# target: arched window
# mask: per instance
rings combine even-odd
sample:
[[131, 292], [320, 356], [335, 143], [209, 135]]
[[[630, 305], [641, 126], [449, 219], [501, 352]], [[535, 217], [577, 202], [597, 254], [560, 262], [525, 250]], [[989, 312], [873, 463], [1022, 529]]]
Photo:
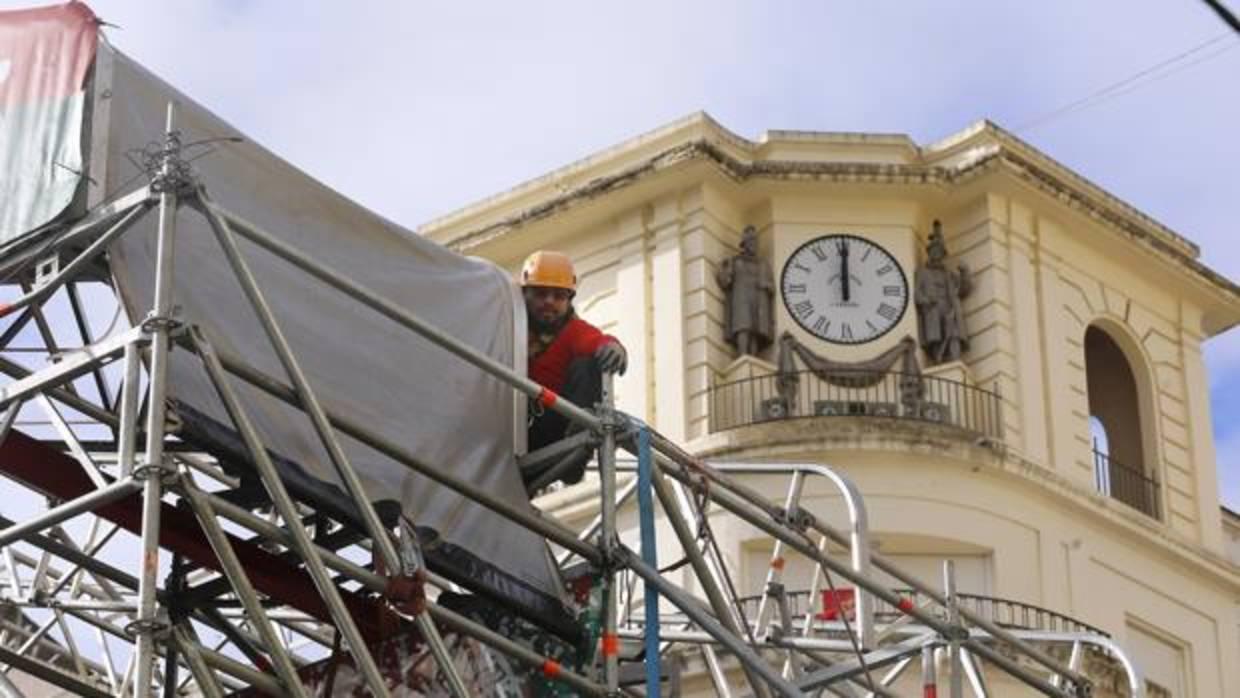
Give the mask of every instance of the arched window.
[[1106, 331], [1096, 326], [1090, 326], [1085, 332], [1085, 354], [1091, 434], [1093, 438], [1096, 483], [1099, 490], [1155, 518], [1160, 518], [1158, 484], [1147, 463], [1145, 451], [1145, 435], [1142, 430], [1142, 401], [1132, 367], [1124, 351]]

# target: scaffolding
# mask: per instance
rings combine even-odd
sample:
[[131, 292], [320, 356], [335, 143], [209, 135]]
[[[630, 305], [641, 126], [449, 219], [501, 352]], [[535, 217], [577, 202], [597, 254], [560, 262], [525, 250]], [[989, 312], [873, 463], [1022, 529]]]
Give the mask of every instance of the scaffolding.
[[[0, 471], [19, 488], [32, 513], [19, 521], [0, 520], [0, 594], [11, 615], [0, 620], [0, 663], [79, 695], [318, 695], [311, 668], [346, 664], [369, 695], [475, 695], [480, 683], [462, 659], [462, 642], [476, 643], [485, 661], [528, 667], [547, 695], [660, 695], [669, 683], [661, 658], [693, 652], [721, 697], [743, 690], [760, 697], [893, 695], [890, 685], [911, 667], [921, 667], [924, 695], [934, 695], [941, 663], [946, 669], [944, 694], [987, 696], [982, 662], [1045, 695], [1084, 698], [1094, 686], [1082, 667], [1087, 646], [1108, 654], [1124, 666], [1126, 696], [1142, 696], [1140, 675], [1115, 644], [1098, 634], [1007, 629], [958, 603], [950, 566], [941, 587], [908, 576], [870, 548], [863, 498], [843, 476], [818, 465], [706, 464], [614, 404], [610, 381], [598, 406], [576, 406], [230, 212], [209, 197], [209, 183], [191, 176], [170, 104], [158, 164], [145, 185], [95, 209], [33, 251], [0, 261], [25, 292], [0, 311], [9, 321], [0, 334]], [[500, 501], [447, 470], [424, 462], [355, 418], [322, 407], [238, 243], [239, 238], [283, 260], [320, 284], [510, 386], [514, 392], [577, 423], [597, 442], [598, 517], [582, 531]], [[438, 603], [455, 586], [428, 567], [413, 521], [377, 510], [339, 445], [343, 435], [360, 442], [546, 540], [566, 576], [595, 580], [582, 611], [600, 618], [586, 649], [569, 665], [520, 636]], [[177, 319], [173, 279], [178, 216], [204, 216], [284, 369], [284, 375], [262, 374], [241, 357], [219, 352], [223, 339]], [[238, 380], [300, 410], [314, 426], [359, 517], [351, 527], [292, 497], [232, 383]], [[266, 493], [261, 502], [230, 496], [239, 484], [212, 452], [187, 448], [174, 431], [180, 416], [166, 402], [171, 352], [190, 352], [202, 362]], [[142, 323], [95, 337], [79, 282], [107, 279], [107, 250], [146, 215], [158, 217], [154, 300]], [[736, 516], [775, 541], [764, 597], [755, 615], [744, 612], [727, 557], [701, 537], [702, 523], [717, 515]], [[815, 564], [814, 591], [845, 579], [856, 591], [854, 612], [828, 621], [791, 615], [781, 580], [784, 559], [796, 554]], [[799, 505], [803, 485], [810, 478], [826, 478], [843, 496], [851, 526], [839, 531]], [[669, 523], [698, 594], [670, 581], [656, 559], [656, 519]], [[400, 651], [419, 658], [430, 680], [410, 689], [405, 658], [393, 665], [377, 655], [395, 637], [410, 638]], [[81, 343], [61, 347], [44, 312], [55, 300], [70, 309]], [[755, 472], [790, 477], [785, 501], [774, 503], [736, 477]], [[622, 543], [617, 513], [637, 498], [639, 549]], [[138, 538], [137, 565], [111, 559], [99, 551], [124, 534]], [[917, 591], [916, 602], [875, 580], [876, 569]], [[42, 411], [44, 440], [23, 434], [30, 409]], [[49, 360], [36, 370], [10, 358], [18, 351]], [[900, 610], [900, 619], [876, 622], [875, 603]], [[36, 328], [41, 346], [14, 346], [27, 327]], [[21, 695], [15, 683], [0, 672], [0, 696]], [[847, 562], [828, 552], [828, 545], [847, 550]], [[490, 691], [503, 696], [509, 683], [493, 682]], [[640, 601], [643, 613], [622, 613]]]

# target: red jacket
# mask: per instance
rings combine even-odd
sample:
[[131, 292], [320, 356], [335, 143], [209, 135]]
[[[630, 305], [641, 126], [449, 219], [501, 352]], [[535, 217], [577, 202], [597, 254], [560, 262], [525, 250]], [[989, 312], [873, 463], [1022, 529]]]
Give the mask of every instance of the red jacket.
[[574, 314], [540, 354], [534, 354], [538, 339], [532, 336], [528, 368], [528, 377], [540, 384], [558, 393], [562, 390], [569, 365], [575, 358], [591, 356], [599, 348], [612, 341], [618, 341]]

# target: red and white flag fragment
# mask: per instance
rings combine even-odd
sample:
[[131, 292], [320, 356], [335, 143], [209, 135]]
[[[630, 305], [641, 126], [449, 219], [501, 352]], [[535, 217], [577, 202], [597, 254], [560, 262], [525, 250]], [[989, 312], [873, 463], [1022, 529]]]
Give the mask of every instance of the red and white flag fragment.
[[0, 13], [0, 246], [49, 222], [69, 205], [82, 177], [83, 163], [82, 131], [86, 98], [85, 83], [96, 52], [99, 25], [93, 12], [83, 3], [73, 3]]

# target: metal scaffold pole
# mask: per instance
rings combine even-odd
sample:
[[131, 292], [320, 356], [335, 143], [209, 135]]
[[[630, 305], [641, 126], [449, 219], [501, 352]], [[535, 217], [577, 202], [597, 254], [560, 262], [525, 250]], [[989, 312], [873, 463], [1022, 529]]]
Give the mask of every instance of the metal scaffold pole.
[[602, 442], [598, 449], [599, 459], [601, 527], [599, 541], [604, 567], [605, 582], [604, 626], [601, 638], [605, 681], [610, 694], [618, 694], [619, 682], [618, 594], [615, 571], [617, 560], [618, 538], [616, 530], [616, 431], [617, 425], [614, 413], [614, 383], [610, 373], [603, 376], [603, 392], [600, 407], [601, 417]]
[[[641, 555], [644, 562], [654, 568], [658, 569], [654, 511], [654, 507], [651, 495], [653, 470], [649, 431], [646, 427], [638, 432], [638, 485]], [[644, 646], [646, 670], [646, 698], [661, 698], [661, 662], [660, 651], [659, 598], [657, 590], [653, 585], [646, 584], [644, 591], [645, 596], [644, 637]]]
[[291, 537], [292, 547], [305, 564], [316, 588], [329, 608], [331, 616], [357, 662], [370, 690], [377, 696], [388, 696], [388, 690], [376, 663], [353, 618], [340, 596], [339, 592], [317, 553], [296, 509], [253, 425], [228, 382], [227, 377], [214, 351], [204, 337], [197, 335], [194, 340], [209, 375], [221, 399], [242, 436], [264, 484]]
[[152, 188], [159, 192], [156, 278], [152, 310], [144, 324], [150, 335], [150, 352], [148, 406], [144, 463], [133, 470], [133, 477], [143, 480], [142, 549], [139, 583], [138, 616], [133, 628], [137, 636], [136, 660], [133, 686], [134, 698], [145, 698], [152, 688], [156, 635], [160, 627], [156, 606], [157, 575], [159, 568], [160, 505], [162, 498], [162, 479], [165, 473], [164, 455], [165, 403], [170, 345], [169, 336], [172, 326], [174, 258], [179, 179], [180, 133], [174, 129], [175, 106], [169, 102], [167, 110], [161, 168]]

